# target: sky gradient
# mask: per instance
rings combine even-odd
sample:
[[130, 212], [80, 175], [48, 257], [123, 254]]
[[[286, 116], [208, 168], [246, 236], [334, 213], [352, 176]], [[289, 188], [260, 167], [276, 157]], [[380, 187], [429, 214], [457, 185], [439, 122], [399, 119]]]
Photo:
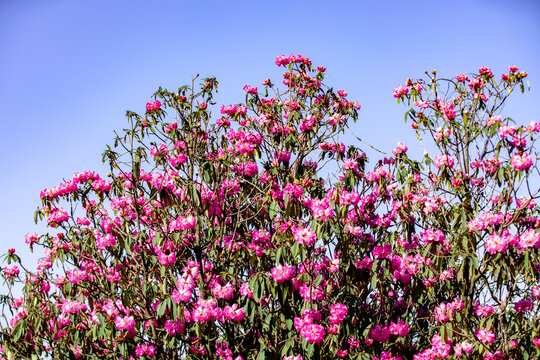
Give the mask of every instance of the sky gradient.
[[540, 3], [536, 1], [409, 1], [241, 1], [229, 2], [207, 1], [28, 1], [0, 1], [0, 104], [1, 108], [0, 161], [5, 174], [0, 177], [2, 204], [0, 211], [0, 255], [13, 247], [26, 258], [28, 252], [22, 239], [27, 232], [40, 232], [46, 228], [33, 224], [33, 213], [40, 204], [39, 191], [52, 187], [82, 170], [103, 170], [100, 156], [106, 145], [112, 143], [114, 130], [121, 130], [127, 123], [123, 115], [127, 109], [143, 113], [145, 105], [158, 86], [174, 89], [189, 82], [197, 72], [203, 77], [216, 76], [221, 85], [217, 104], [239, 103], [244, 99], [243, 85], [259, 86], [266, 77], [280, 83], [280, 71], [274, 64], [275, 56], [293, 53], [310, 57], [314, 65], [327, 67], [328, 85], [349, 92], [348, 99], [360, 101], [362, 108], [355, 132], [373, 145], [390, 151], [400, 139], [418, 154], [422, 151], [408, 125], [403, 122], [404, 107], [397, 105], [392, 95], [393, 88], [408, 78], [422, 77], [424, 70], [436, 69], [442, 77], [451, 77], [464, 72], [475, 72], [483, 65], [491, 67], [498, 78], [512, 64], [528, 72], [532, 90], [525, 95], [515, 94], [502, 113], [521, 123], [540, 120], [538, 109], [540, 101]]

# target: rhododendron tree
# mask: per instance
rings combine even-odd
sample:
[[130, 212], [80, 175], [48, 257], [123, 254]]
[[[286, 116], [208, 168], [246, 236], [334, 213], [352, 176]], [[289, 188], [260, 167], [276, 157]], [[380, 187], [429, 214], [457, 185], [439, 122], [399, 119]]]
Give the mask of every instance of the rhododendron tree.
[[[356, 118], [361, 105], [348, 99], [345, 90], [334, 91], [323, 83], [326, 68], [315, 68], [307, 57], [291, 55], [278, 57], [275, 64], [284, 68], [282, 90], [267, 78], [260, 87], [245, 85], [245, 102], [215, 107], [216, 78], [209, 78], [174, 91], [159, 88], [143, 115], [127, 111], [129, 126], [102, 155], [111, 172], [105, 176], [86, 170], [41, 193], [42, 204], [35, 215], [52, 229], [46, 234], [28, 234], [24, 240], [29, 247], [43, 246], [45, 257], [39, 260], [35, 272], [25, 268], [14, 250], [5, 255], [2, 277], [8, 291], [2, 298], [4, 320], [0, 331], [2, 358], [221, 359], [386, 359], [527, 358], [539, 355], [540, 251], [537, 156], [534, 146], [540, 123], [518, 126], [502, 113], [502, 106], [516, 86], [524, 90], [525, 73], [513, 67], [498, 81], [486, 66], [476, 74], [461, 74], [451, 79], [440, 79], [432, 72], [423, 80], [408, 80], [393, 91], [398, 102], [413, 106], [405, 113], [418, 137], [429, 143], [435, 156], [413, 161], [407, 154], [408, 146], [400, 142], [387, 158], [371, 162], [358, 146], [344, 144], [339, 136]], [[15, 284], [23, 285], [22, 296], [12, 296]]]

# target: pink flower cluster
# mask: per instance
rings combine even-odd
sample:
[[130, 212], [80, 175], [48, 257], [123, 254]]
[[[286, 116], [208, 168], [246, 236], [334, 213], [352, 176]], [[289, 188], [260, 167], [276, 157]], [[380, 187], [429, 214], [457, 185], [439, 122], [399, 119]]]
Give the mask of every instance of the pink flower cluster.
[[136, 347], [135, 351], [135, 355], [138, 357], [150, 357], [150, 358], [155, 356], [155, 348], [153, 345], [149, 344], [141, 344]]
[[445, 155], [435, 157], [434, 162], [435, 167], [439, 169], [443, 166], [444, 166], [449, 169], [453, 168], [454, 164], [454, 159], [448, 155], [445, 154]]
[[486, 251], [490, 253], [490, 254], [503, 253], [507, 250], [509, 245], [515, 246], [518, 242], [519, 238], [516, 236], [509, 233], [508, 229], [504, 229], [501, 233], [494, 233], [489, 236], [486, 240], [485, 247]]
[[475, 336], [477, 337], [479, 341], [485, 344], [489, 344], [493, 343], [495, 339], [495, 335], [494, 334], [491, 330], [487, 329], [477, 329], [475, 332]]
[[318, 321], [322, 318], [320, 312], [305, 309], [303, 312], [303, 318], [295, 317], [294, 324], [295, 328], [299, 331], [301, 336], [309, 343], [319, 343], [323, 341], [325, 335], [325, 331], [323, 325], [315, 324], [314, 321]]
[[301, 244], [305, 244], [305, 245], [309, 246], [313, 245], [316, 241], [316, 236], [313, 230], [307, 228], [299, 227], [295, 227], [292, 229], [292, 233], [296, 241]]
[[146, 107], [146, 111], [149, 113], [160, 109], [161, 107], [161, 103], [159, 100], [155, 100], [153, 101], [147, 102]]
[[341, 324], [345, 318], [348, 312], [348, 309], [346, 305], [341, 303], [335, 303], [337, 304], [332, 304], [330, 307], [330, 313], [329, 322], [332, 324]]
[[247, 92], [249, 94], [251, 94], [256, 95], [258, 90], [257, 87], [252, 87], [248, 85], [245, 85], [243, 88], [243, 90]]
[[514, 303], [514, 308], [516, 312], [516, 313], [528, 311], [532, 309], [533, 303], [533, 302], [531, 298], [525, 298], [527, 299], [522, 299]]
[[275, 62], [276, 66], [285, 66], [291, 63], [303, 64], [307, 65], [311, 65], [311, 60], [308, 58], [301, 55], [294, 55], [292, 54], [288, 56], [283, 55], [276, 57]]
[[227, 106], [223, 105], [222, 104], [221, 111], [222, 114], [226, 114], [231, 116], [238, 115], [245, 115], [247, 112], [247, 107], [244, 105], [232, 105], [232, 104]]
[[441, 322], [447, 322], [452, 320], [456, 311], [464, 309], [464, 303], [460, 299], [456, 299], [449, 303], [442, 303], [436, 307], [434, 312], [435, 316], [435, 320]]
[[295, 271], [295, 270], [293, 266], [278, 264], [278, 265], [274, 267], [271, 271], [271, 275], [270, 275], [276, 282], [281, 283], [290, 280], [294, 277]]
[[457, 357], [462, 357], [463, 355], [463, 353], [465, 353], [469, 355], [471, 354], [473, 350], [473, 346], [469, 342], [465, 341], [455, 344], [454, 347], [454, 352]]
[[400, 98], [408, 94], [409, 90], [409, 87], [407, 86], [398, 85], [393, 91], [393, 94], [394, 98]]
[[51, 212], [51, 213], [47, 219], [47, 223], [52, 226], [57, 225], [69, 220], [69, 216], [67, 212], [62, 208], [53, 208]]
[[432, 360], [441, 359], [446, 357], [450, 354], [451, 350], [451, 345], [445, 343], [440, 335], [434, 335], [431, 341], [432, 347], [425, 350], [418, 354], [413, 357], [413, 360]]
[[[482, 231], [486, 229], [495, 225], [499, 225], [505, 223], [505, 217], [503, 213], [499, 212], [498, 214], [484, 213], [472, 220], [467, 223], [468, 228], [470, 232], [478, 231]], [[507, 221], [511, 221], [511, 215], [507, 213]]]
[[511, 165], [517, 170], [521, 170], [522, 171], [527, 170], [533, 165], [532, 156], [527, 153], [523, 153], [520, 155], [521, 154], [516, 154], [512, 157], [511, 161]]
[[398, 142], [397, 146], [392, 151], [393, 155], [396, 156], [399, 154], [401, 154], [407, 152], [408, 149], [406, 145], [401, 142]]
[[20, 271], [18, 267], [18, 266], [15, 265], [11, 267], [6, 267], [2, 270], [4, 270], [4, 273], [7, 279], [11, 279], [19, 275]]
[[520, 236], [519, 245], [520, 249], [525, 249], [534, 247], [536, 248], [540, 248], [540, 233], [538, 233], [533, 229], [529, 229]]
[[478, 304], [474, 308], [476, 316], [482, 318], [482, 317], [486, 317], [494, 313], [495, 311], [494, 307], [490, 305], [486, 305], [482, 306]]
[[196, 219], [193, 215], [189, 215], [186, 217], [178, 216], [177, 218], [170, 221], [168, 227], [170, 232], [177, 231], [188, 230], [193, 229], [196, 225]]
[[133, 331], [135, 326], [135, 321], [134, 317], [129, 315], [124, 315], [126, 316], [116, 316], [115, 320], [115, 324], [118, 330], [120, 330]]

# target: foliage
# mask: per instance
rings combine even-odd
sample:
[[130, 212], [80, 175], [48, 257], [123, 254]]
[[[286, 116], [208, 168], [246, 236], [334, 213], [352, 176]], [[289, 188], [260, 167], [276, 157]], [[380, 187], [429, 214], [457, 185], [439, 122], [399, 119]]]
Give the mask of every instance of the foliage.
[[[285, 68], [283, 93], [267, 79], [262, 90], [245, 85], [245, 103], [221, 106], [221, 117], [214, 121], [210, 111], [218, 84], [215, 78], [206, 78], [198, 89], [193, 83], [174, 92], [159, 88], [143, 116], [127, 111], [129, 126], [102, 155], [112, 170], [105, 179], [88, 170], [41, 194], [42, 205], [35, 218], [47, 221], [52, 233], [26, 235], [27, 245], [45, 247], [45, 258], [39, 260], [35, 274], [25, 269], [14, 251], [6, 255], [2, 276], [9, 292], [2, 299], [5, 323], [0, 332], [5, 358], [51, 358], [268, 359], [351, 359], [526, 358], [539, 355], [539, 210], [534, 178], [538, 173], [533, 145], [540, 125], [511, 126], [512, 119], [501, 117], [502, 105], [518, 85], [523, 91], [526, 74], [513, 67], [497, 82], [488, 68], [451, 79], [439, 79], [434, 72], [422, 80], [410, 80], [393, 91], [398, 101], [414, 106], [405, 114], [420, 138], [432, 140], [437, 156], [416, 161], [407, 157], [407, 147], [400, 142], [390, 157], [377, 161], [370, 172], [366, 155], [357, 147], [343, 145], [337, 136], [357, 118], [358, 103], [347, 100], [347, 93], [324, 86], [325, 68], [314, 68], [308, 58], [293, 55], [277, 57], [276, 64]], [[11, 289], [17, 282], [24, 283], [23, 297], [14, 299]]]

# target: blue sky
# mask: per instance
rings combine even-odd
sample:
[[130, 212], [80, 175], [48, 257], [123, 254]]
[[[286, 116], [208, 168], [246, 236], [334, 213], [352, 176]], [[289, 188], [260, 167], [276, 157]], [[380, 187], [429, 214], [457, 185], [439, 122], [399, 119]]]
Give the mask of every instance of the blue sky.
[[5, 0], [0, 3], [0, 101], [2, 129], [0, 133], [0, 163], [4, 172], [0, 179], [2, 202], [0, 209], [0, 254], [13, 246], [25, 257], [24, 233], [44, 230], [33, 223], [33, 213], [39, 205], [39, 191], [54, 186], [80, 170], [102, 170], [100, 158], [105, 145], [111, 142], [114, 130], [120, 130], [127, 124], [123, 115], [127, 109], [142, 113], [146, 102], [159, 85], [172, 89], [191, 81], [192, 75], [216, 76], [221, 83], [218, 101], [227, 104], [240, 102], [245, 97], [242, 88], [246, 83], [255, 86], [268, 77], [278, 82], [280, 73], [273, 63], [277, 55], [295, 53], [310, 57], [314, 64], [327, 66], [329, 85], [348, 91], [350, 99], [359, 101], [363, 106], [354, 132], [374, 145], [389, 150], [401, 139], [414, 149], [417, 140], [402, 119], [405, 108], [396, 104], [392, 96], [392, 89], [409, 77], [422, 77], [424, 70], [436, 69], [440, 75], [450, 77], [463, 72], [473, 72], [483, 65], [491, 67], [498, 76], [512, 64], [529, 73], [531, 91], [525, 95], [516, 95], [503, 111], [521, 123], [540, 120], [538, 105], [540, 98], [540, 3], [532, 0], [490, 1], [250, 1], [30, 1]]

